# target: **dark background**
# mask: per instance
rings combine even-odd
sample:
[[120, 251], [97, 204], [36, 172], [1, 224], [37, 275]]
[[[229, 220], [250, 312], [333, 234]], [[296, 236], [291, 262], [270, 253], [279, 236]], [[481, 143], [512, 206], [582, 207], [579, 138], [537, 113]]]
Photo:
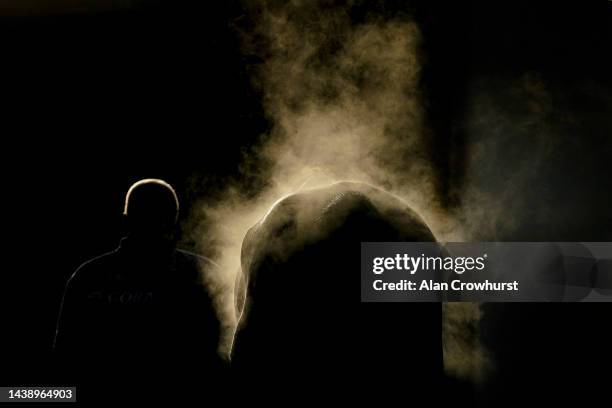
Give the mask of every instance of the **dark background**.
[[[4, 223], [2, 337], [1, 385], [51, 384], [56, 380], [49, 358], [63, 285], [76, 267], [87, 259], [114, 248], [122, 234], [121, 215], [123, 195], [131, 183], [143, 177], [164, 178], [176, 187], [183, 202], [183, 218], [188, 216], [191, 202], [216, 193], [227, 179], [240, 177], [239, 166], [244, 153], [269, 126], [261, 106], [259, 90], [251, 85], [249, 74], [261, 61], [244, 58], [235, 28], [246, 21], [238, 2], [170, 1], [135, 1], [133, 6], [94, 11], [15, 7], [0, 18], [1, 125]], [[581, 171], [591, 182], [572, 191], [586, 194], [576, 206], [576, 211], [589, 211], [589, 196], [598, 199], [589, 226], [549, 226], [546, 233], [525, 226], [515, 238], [555, 240], [612, 241], [610, 213], [600, 213], [610, 199], [610, 124], [599, 121], [609, 111], [611, 62], [612, 36], [612, 3], [605, 1], [541, 2], [396, 2], [358, 1], [353, 11], [357, 20], [370, 10], [402, 11], [413, 14], [422, 27], [425, 65], [421, 80], [434, 139], [432, 147], [441, 182], [440, 192], [449, 208], [460, 205], [467, 139], [461, 124], [471, 83], [481, 77], [518, 75], [532, 70], [557, 86], [588, 80], [602, 97], [577, 99], [567, 106], [586, 119], [578, 137], [587, 146], [575, 160], [563, 167], [563, 175]], [[567, 385], [577, 396], [602, 392], [595, 369], [609, 370], [611, 338], [608, 333], [612, 309], [606, 305], [512, 305], [500, 311], [489, 340], [498, 351], [501, 371], [491, 390], [545, 389], [551, 392]], [[256, 177], [242, 181], [247, 188], [256, 189], [266, 181]], [[588, 120], [592, 111], [598, 112], [597, 120]]]

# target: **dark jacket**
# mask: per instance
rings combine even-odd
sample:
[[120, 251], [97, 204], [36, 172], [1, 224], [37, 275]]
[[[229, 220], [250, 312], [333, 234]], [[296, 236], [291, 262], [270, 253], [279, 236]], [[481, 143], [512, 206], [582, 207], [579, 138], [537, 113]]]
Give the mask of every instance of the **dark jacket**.
[[83, 264], [68, 281], [62, 304], [54, 346], [58, 360], [67, 374], [67, 380], [90, 389], [111, 383], [118, 392], [142, 389], [152, 392], [158, 384], [205, 384], [210, 380], [217, 381], [224, 365], [217, 352], [220, 332], [220, 321], [216, 312], [209, 277], [218, 272], [215, 264], [205, 258], [174, 248], [170, 243], [156, 242], [144, 242], [131, 238], [124, 238], [118, 249]]

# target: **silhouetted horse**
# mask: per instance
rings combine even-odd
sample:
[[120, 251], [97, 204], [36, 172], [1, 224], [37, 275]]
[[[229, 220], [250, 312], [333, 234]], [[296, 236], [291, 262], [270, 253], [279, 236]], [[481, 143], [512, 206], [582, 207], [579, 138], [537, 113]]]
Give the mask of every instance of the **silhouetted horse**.
[[331, 186], [297, 193], [280, 200], [263, 219], [247, 232], [242, 248], [242, 271], [238, 276], [236, 287], [237, 311], [242, 314], [233, 347], [232, 364], [247, 392], [248, 397], [281, 404], [286, 398], [347, 401], [347, 399], [381, 401], [414, 399], [436, 388], [442, 376], [441, 303], [360, 303], [360, 243], [366, 241], [435, 241], [434, 236], [421, 218], [397, 197], [365, 184], [342, 182]]

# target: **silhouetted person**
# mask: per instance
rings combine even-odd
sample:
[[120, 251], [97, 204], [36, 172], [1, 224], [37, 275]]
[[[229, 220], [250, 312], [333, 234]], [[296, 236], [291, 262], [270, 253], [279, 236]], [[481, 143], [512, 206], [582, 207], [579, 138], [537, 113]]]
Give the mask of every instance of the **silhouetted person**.
[[[163, 180], [145, 179], [134, 184], [127, 193], [124, 214], [130, 231], [117, 249], [83, 264], [68, 281], [62, 304], [55, 342], [58, 360], [69, 370], [68, 380], [82, 387], [80, 395], [90, 399], [129, 397], [136, 399], [181, 396], [191, 393], [211, 394], [216, 390], [224, 364], [217, 353], [220, 326], [210, 289], [207, 283], [216, 271], [215, 265], [206, 259], [175, 248], [173, 234], [178, 215], [179, 203], [173, 188]], [[170, 390], [172, 384], [181, 388]]]
[[295, 400], [313, 403], [324, 401], [343, 405], [357, 403], [385, 404], [395, 400], [403, 405], [424, 398], [435, 405], [442, 376], [442, 324], [440, 303], [360, 303], [360, 243], [368, 241], [436, 241], [424, 221], [402, 201], [387, 193], [365, 184], [345, 182], [288, 196], [276, 204], [263, 219], [248, 231], [242, 246], [242, 271], [238, 278], [236, 294], [238, 314], [242, 313], [232, 352], [232, 366], [241, 380], [242, 398], [278, 405]]

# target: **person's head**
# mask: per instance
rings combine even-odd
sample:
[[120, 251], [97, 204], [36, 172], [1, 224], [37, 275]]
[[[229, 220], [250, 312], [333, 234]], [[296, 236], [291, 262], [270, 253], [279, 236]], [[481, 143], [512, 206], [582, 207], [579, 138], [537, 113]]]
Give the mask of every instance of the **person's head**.
[[177, 196], [172, 186], [163, 180], [157, 179], [143, 179], [133, 184], [128, 191], [125, 198], [124, 215], [127, 220], [129, 230], [131, 234], [153, 238], [169, 238], [171, 237], [178, 218], [179, 204]]

